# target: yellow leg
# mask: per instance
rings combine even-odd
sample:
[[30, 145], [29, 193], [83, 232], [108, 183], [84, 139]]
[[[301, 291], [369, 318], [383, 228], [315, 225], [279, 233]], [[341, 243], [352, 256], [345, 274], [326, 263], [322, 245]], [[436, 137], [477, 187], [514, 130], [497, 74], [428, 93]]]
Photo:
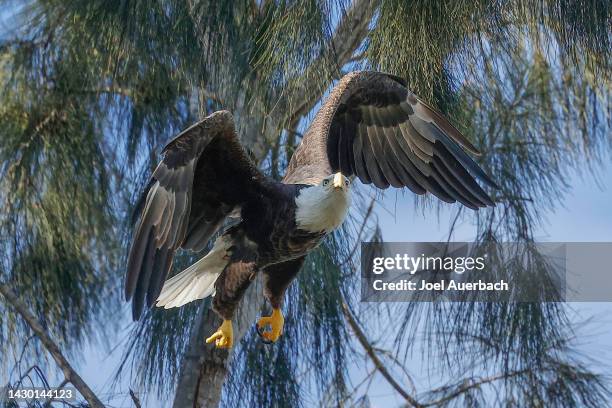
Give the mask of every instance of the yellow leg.
[[210, 344], [214, 341], [217, 348], [231, 348], [233, 344], [233, 329], [231, 320], [224, 320], [222, 324], [216, 332], [206, 339], [206, 343]]
[[[281, 334], [283, 329], [284, 323], [284, 318], [280, 309], [273, 309], [272, 316], [263, 317], [258, 320], [257, 325], [262, 337], [267, 340], [273, 342], [277, 341]], [[268, 325], [270, 325], [271, 330], [267, 331], [262, 330]]]

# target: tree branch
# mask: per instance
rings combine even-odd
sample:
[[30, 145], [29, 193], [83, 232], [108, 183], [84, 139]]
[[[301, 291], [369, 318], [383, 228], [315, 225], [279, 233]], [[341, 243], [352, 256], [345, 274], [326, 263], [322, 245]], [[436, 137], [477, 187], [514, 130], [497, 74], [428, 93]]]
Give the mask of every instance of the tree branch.
[[[365, 335], [352, 315], [346, 303], [343, 303], [343, 313], [349, 325], [355, 334], [358, 340], [377, 369], [394, 389], [414, 408], [423, 408], [437, 406], [441, 405], [453, 399], [470, 390], [481, 386], [490, 383], [522, 375], [530, 371], [529, 369], [518, 370], [508, 373], [477, 379], [466, 380], [463, 385], [441, 398], [424, 403], [420, 403], [398, 384], [377, 355], [375, 350], [371, 345]], [[432, 391], [435, 392], [444, 390], [440, 388]]]
[[402, 387], [393, 377], [376, 354], [376, 352], [370, 344], [365, 335], [352, 315], [346, 303], [343, 303], [343, 313], [349, 325], [355, 334], [358, 340], [374, 364], [377, 369], [392, 387], [414, 408], [422, 408], [425, 406], [420, 403], [406, 391]]
[[476, 388], [488, 383], [490, 383], [522, 375], [530, 371], [529, 369], [522, 369], [524, 370], [519, 370], [509, 373], [488, 377], [483, 378], [476, 381], [475, 379], [465, 381], [465, 385], [461, 387], [455, 391], [439, 399], [423, 404], [422, 407], [427, 407], [438, 406], [445, 403], [474, 388]]
[[143, 408], [139, 399], [132, 389], [130, 387], [129, 392], [129, 394], [136, 408]]
[[295, 129], [300, 118], [308, 113], [318, 101], [325, 90], [313, 87], [310, 80], [331, 57], [337, 65], [332, 74], [337, 80], [340, 76], [340, 71], [343, 66], [351, 61], [354, 53], [363, 42], [368, 34], [371, 19], [380, 2], [379, 0], [356, 0], [347, 11], [338, 26], [327, 49], [322, 52], [320, 56], [313, 61], [303, 74], [287, 87], [284, 93], [286, 95], [284, 103], [279, 104], [283, 109], [277, 109], [277, 113], [285, 115], [288, 119], [287, 128]]
[[[338, 67], [333, 75], [339, 76], [341, 67], [347, 63], [367, 35], [369, 22], [380, 0], [355, 0], [343, 17], [334, 34], [329, 47], [314, 60], [305, 73], [289, 83], [282, 93], [269, 99], [277, 102], [271, 112], [246, 112], [246, 100], [239, 98], [233, 113], [240, 128], [239, 132], [243, 144], [254, 152], [257, 160], [262, 160], [268, 152], [263, 144], [276, 139], [280, 131], [284, 129], [295, 130], [301, 117], [309, 112], [319, 99], [325, 90], [314, 86], [310, 80], [332, 56]], [[228, 353], [206, 348], [201, 340], [209, 333], [215, 330], [218, 323], [218, 317], [207, 308], [199, 318], [191, 333], [187, 354], [183, 360], [173, 406], [178, 407], [192, 406], [198, 407], [218, 405], [227, 369]], [[240, 321], [236, 328], [235, 336], [238, 342], [255, 319], [258, 308], [248, 306], [235, 315]], [[242, 305], [254, 305], [260, 297], [252, 284], [242, 300]], [[265, 118], [264, 123], [253, 120], [254, 118]], [[261, 109], [264, 103], [255, 104], [256, 109]]]
[[361, 237], [366, 226], [368, 220], [373, 210], [373, 207], [375, 203], [375, 199], [372, 198], [369, 205], [367, 209], [358, 233], [355, 239], [355, 243], [353, 247], [346, 258], [341, 262], [339, 266], [341, 267], [345, 265], [350, 262], [355, 252], [359, 248], [360, 244]]
[[[286, 85], [268, 100], [275, 101], [269, 111], [264, 111], [265, 101], [247, 103], [244, 92], [239, 98], [233, 113], [238, 124], [242, 142], [251, 148], [257, 157], [263, 157], [267, 152], [265, 142], [276, 139], [277, 135], [284, 129], [291, 131], [296, 129], [302, 116], [306, 115], [320, 99], [330, 83], [320, 79], [322, 69], [329, 66], [329, 61], [333, 61], [335, 65], [329, 74], [330, 78], [324, 79], [338, 79], [341, 75], [341, 68], [349, 62], [360, 45], [365, 39], [369, 31], [369, 25], [380, 0], [355, 0], [343, 16], [329, 43], [301, 74], [287, 81]], [[248, 78], [249, 83], [257, 80], [257, 75]], [[252, 106], [254, 110], [248, 112], [244, 109], [247, 105]], [[266, 118], [263, 122], [254, 121], [255, 117]], [[243, 88], [248, 88], [249, 84], [244, 84]], [[314, 82], [312, 78], [320, 78]]]
[[5, 297], [8, 302], [26, 322], [39, 339], [43, 345], [51, 355], [64, 374], [66, 379], [75, 386], [92, 408], [104, 408], [103, 404], [91, 389], [76, 372], [61, 351], [57, 345], [46, 332], [37, 320], [35, 316], [31, 314], [28, 308], [6, 284], [0, 284], [0, 293]]

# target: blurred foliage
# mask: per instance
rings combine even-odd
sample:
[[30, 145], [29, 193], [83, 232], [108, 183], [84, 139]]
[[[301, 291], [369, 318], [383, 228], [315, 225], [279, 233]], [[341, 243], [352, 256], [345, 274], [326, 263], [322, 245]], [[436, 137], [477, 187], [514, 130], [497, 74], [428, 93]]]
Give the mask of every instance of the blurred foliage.
[[[61, 344], [76, 355], [85, 340], [110, 334], [121, 322], [121, 286], [131, 207], [167, 139], [203, 114], [222, 107], [233, 110], [244, 142], [268, 174], [279, 178], [310, 117], [305, 114], [297, 125], [286, 93], [305, 82], [317, 97], [306, 105], [313, 107], [343, 70], [373, 68], [406, 77], [411, 89], [452, 117], [460, 129], [486, 154], [479, 160], [502, 188], [494, 193], [498, 207], [475, 214], [457, 209], [457, 216], [476, 223], [479, 242], [518, 241], [529, 245], [543, 216], [562, 201], [569, 175], [578, 169], [590, 177], [610, 154], [610, 45], [611, 7], [609, 2], [556, 0], [470, 1], [383, 0], [370, 3], [377, 10], [351, 61], [339, 61], [333, 37], [338, 24], [357, 1], [205, 1], [33, 0], [21, 2], [1, 1], [3, 10], [14, 10], [10, 29], [0, 34], [0, 252], [0, 279], [11, 284]], [[360, 305], [355, 241], [378, 238], [372, 218], [361, 228], [371, 190], [364, 187], [357, 190], [356, 209], [349, 224], [310, 257], [288, 295], [286, 336], [273, 348], [262, 346], [251, 331], [235, 352], [222, 400], [225, 406], [296, 406], [323, 401], [328, 405], [367, 404], [367, 396], [353, 394], [346, 368], [362, 355], [342, 317], [342, 302], [347, 302], [368, 332], [394, 337], [392, 360], [407, 365], [418, 351], [429, 364], [461, 380], [419, 396], [430, 402], [454, 394], [476, 375], [501, 376], [498, 406], [600, 406], [608, 395], [601, 378], [571, 358], [566, 307], [552, 303], [515, 304], [509, 303]], [[162, 395], [174, 389], [199, 304], [176, 311], [152, 311], [138, 324], [128, 342], [127, 366], [142, 384]], [[0, 359], [5, 365], [24, 348], [28, 359], [37, 360], [37, 344], [27, 344], [28, 328], [0, 300]], [[473, 387], [437, 405], [483, 406], [496, 381]], [[441, 204], [417, 197], [421, 210], [433, 213]], [[187, 255], [177, 258], [175, 271], [194, 259]], [[400, 324], [396, 330], [384, 325], [391, 317]]]
[[[104, 296], [114, 258], [106, 257], [116, 249], [112, 231], [115, 218], [109, 205], [110, 191], [107, 161], [92, 116], [96, 111], [77, 95], [56, 92], [31, 81], [25, 73], [14, 70], [10, 79], [1, 90], [3, 103], [0, 109], [0, 126], [2, 130], [0, 153], [0, 194], [3, 204], [0, 220], [1, 244], [3, 255], [0, 273], [2, 280], [11, 283], [20, 296], [29, 301], [34, 311], [57, 338], [60, 343], [81, 343], [86, 333], [92, 333], [91, 318], [109, 306]], [[19, 327], [12, 314], [4, 314], [2, 329], [8, 329], [8, 333], [1, 333], [7, 350], [20, 341], [13, 328]]]

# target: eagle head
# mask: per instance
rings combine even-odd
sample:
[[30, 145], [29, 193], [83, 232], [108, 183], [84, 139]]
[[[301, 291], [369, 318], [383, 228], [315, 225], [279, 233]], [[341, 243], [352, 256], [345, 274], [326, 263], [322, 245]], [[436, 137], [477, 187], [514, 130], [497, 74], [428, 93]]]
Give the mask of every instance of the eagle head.
[[299, 228], [313, 232], [317, 232], [324, 231], [329, 233], [341, 225], [347, 215], [350, 204], [350, 180], [339, 172], [324, 178], [318, 185], [302, 189], [296, 199], [296, 222]]
[[321, 181], [319, 185], [324, 188], [328, 192], [341, 190], [348, 194], [350, 184], [350, 180], [345, 176], [339, 172], [325, 178]]

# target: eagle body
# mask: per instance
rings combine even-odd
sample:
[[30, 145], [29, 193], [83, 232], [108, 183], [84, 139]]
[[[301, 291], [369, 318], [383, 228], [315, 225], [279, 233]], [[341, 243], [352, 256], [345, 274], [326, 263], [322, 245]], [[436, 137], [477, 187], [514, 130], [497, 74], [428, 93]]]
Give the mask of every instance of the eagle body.
[[[350, 177], [381, 189], [406, 187], [416, 194], [429, 193], [448, 203], [458, 202], [474, 210], [495, 205], [488, 193], [478, 184], [477, 179], [492, 188], [497, 186], [468, 153], [479, 154], [478, 150], [441, 114], [412, 93], [400, 77], [377, 72], [351, 72], [339, 81], [323, 104], [289, 162], [285, 176], [280, 182], [266, 177], [251, 161], [240, 143], [231, 114], [226, 111], [215, 112], [176, 136], [162, 149], [162, 157], [136, 207], [136, 222], [129, 254], [125, 285], [126, 300], [132, 300], [133, 319], [138, 319], [145, 306], [175, 307], [214, 294], [213, 308], [223, 319], [223, 325], [206, 341], [215, 343], [217, 347], [231, 347], [233, 343], [232, 319], [234, 311], [244, 292], [258, 272], [264, 275], [264, 293], [273, 308], [272, 315], [258, 319], [258, 328], [271, 328], [260, 333], [265, 340], [276, 341], [281, 334], [284, 321], [281, 310], [283, 293], [299, 271], [307, 254], [344, 221], [350, 205]], [[212, 237], [222, 231], [228, 220], [237, 217], [239, 221], [223, 231], [205, 256], [184, 271], [166, 280], [175, 253], [179, 248], [197, 252], [205, 250]]]
[[[216, 289], [242, 293], [255, 276], [256, 272], [274, 265], [275, 277], [284, 273], [289, 279], [295, 275], [294, 261], [302, 262], [304, 257], [321, 243], [323, 238], [343, 222], [348, 210], [350, 198], [347, 188], [349, 182], [343, 178], [339, 187], [332, 187], [286, 184], [268, 180], [263, 181], [255, 199], [247, 201], [238, 209], [241, 222], [230, 227], [218, 238], [209, 254], [190, 268], [167, 281], [158, 297], [157, 305], [168, 308], [181, 306], [194, 300], [204, 298], [212, 294]], [[220, 295], [212, 305], [223, 318], [231, 319], [237, 303]], [[274, 294], [284, 287], [268, 292], [273, 306], [280, 306], [281, 299]], [[234, 275], [217, 279], [228, 267], [235, 270]]]
[[323, 214], [325, 209], [320, 202], [303, 202], [301, 198], [312, 194], [309, 190], [319, 190], [319, 186], [314, 186], [274, 183], [272, 188], [274, 192], [270, 195], [261, 197], [261, 201], [245, 205], [241, 211], [242, 222], [238, 226], [243, 229], [247, 237], [257, 245], [259, 262], [261, 268], [271, 264], [282, 262], [303, 256], [318, 245], [325, 234], [325, 228], [307, 228], [317, 224], [309, 224], [303, 225], [296, 219], [298, 215], [304, 212], [311, 213], [315, 218], [317, 214]]

